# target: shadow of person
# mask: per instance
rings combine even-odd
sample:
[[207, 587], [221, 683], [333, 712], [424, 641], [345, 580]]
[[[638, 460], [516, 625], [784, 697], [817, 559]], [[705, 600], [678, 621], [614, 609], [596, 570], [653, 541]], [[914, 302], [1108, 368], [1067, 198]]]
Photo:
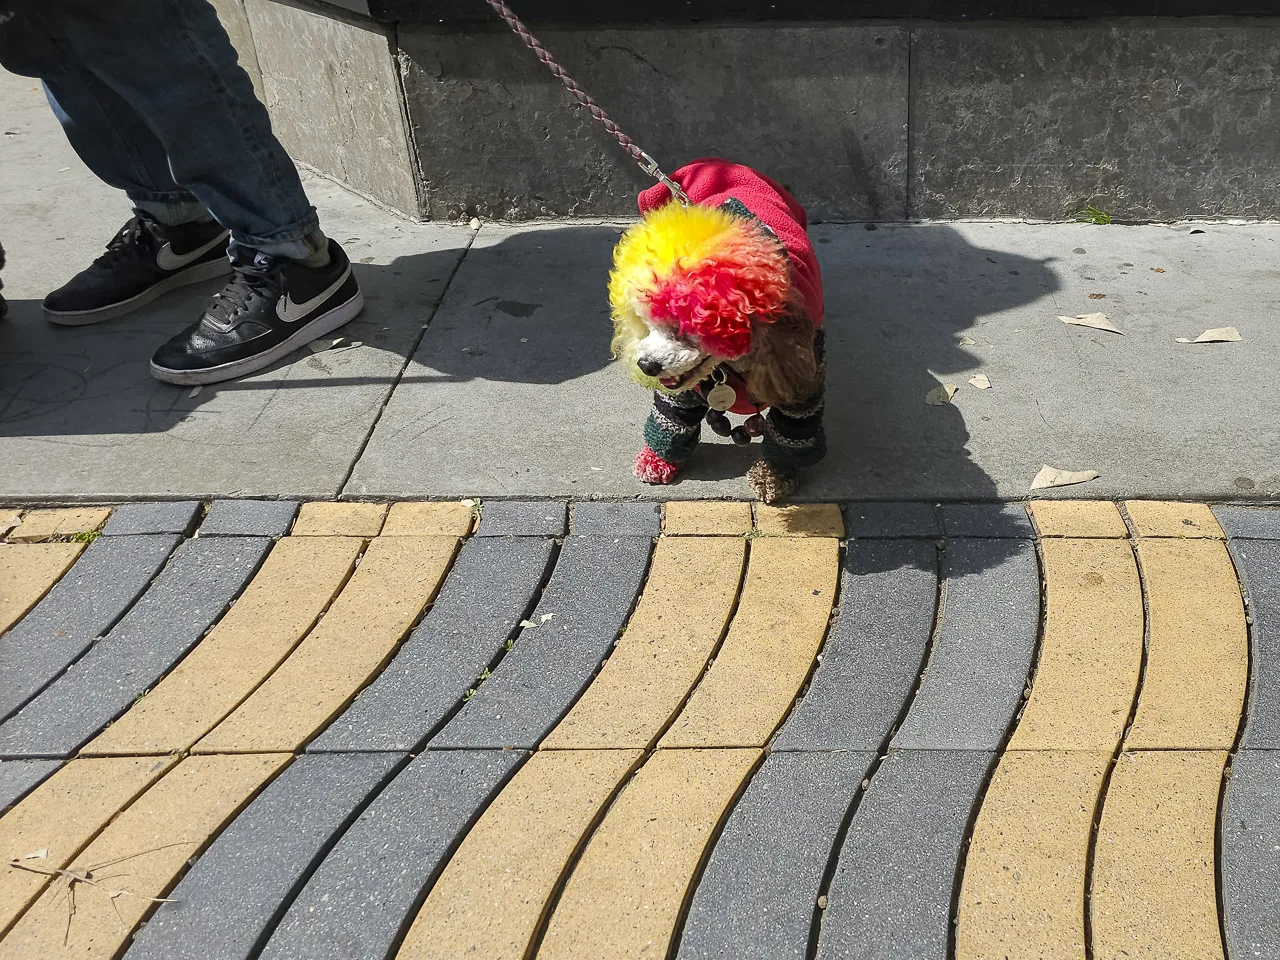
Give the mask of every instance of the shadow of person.
[[[214, 281], [175, 292], [131, 315], [84, 327], [56, 327], [46, 322], [37, 299], [10, 300], [10, 313], [0, 328], [0, 438], [75, 437], [92, 447], [96, 436], [118, 442], [137, 435], [164, 433], [207, 412], [235, 432], [261, 423], [262, 405], [282, 391], [326, 388], [341, 408], [341, 392], [374, 388], [385, 394], [397, 382], [463, 382], [476, 378], [554, 386], [600, 369], [609, 363], [609, 327], [603, 289], [617, 227], [591, 226], [515, 230], [493, 227], [494, 236], [465, 249], [469, 231], [450, 231], [456, 242], [382, 263], [353, 263], [367, 302], [363, 314], [336, 333], [346, 341], [382, 353], [381, 362], [360, 363], [360, 349], [317, 353], [305, 347], [251, 377], [194, 390], [161, 383], [149, 376], [148, 361], [155, 348], [194, 320], [222, 281]], [[431, 324], [447, 287], [451, 305], [442, 328], [456, 324], [465, 342], [457, 350], [433, 351], [430, 374], [419, 368], [401, 377], [400, 372]], [[566, 290], [587, 288], [598, 309], [567, 314], [557, 308]], [[301, 420], [333, 412], [324, 401], [295, 410]], [[555, 325], [557, 338], [534, 335]], [[463, 276], [456, 273], [465, 251], [467, 268]], [[243, 395], [225, 409], [228, 396]]]
[[[649, 400], [610, 360], [606, 282], [616, 225], [487, 227], [474, 237], [463, 228], [423, 232], [433, 241], [384, 263], [355, 263], [368, 307], [340, 333], [351, 346], [314, 353], [307, 349], [252, 377], [195, 391], [154, 382], [146, 364], [156, 345], [192, 321], [217, 284], [177, 292], [129, 318], [78, 329], [49, 327], [34, 300], [15, 301], [0, 336], [0, 453], [10, 464], [9, 494], [98, 495], [192, 491], [388, 496], [746, 496], [744, 473], [760, 448], [729, 446], [707, 431], [683, 487], [645, 488], [630, 474]], [[977, 367], [978, 357], [959, 343], [966, 330], [982, 343], [981, 325], [1009, 321], [1011, 312], [1053, 292], [1058, 282], [1046, 263], [971, 243], [974, 225], [817, 226], [813, 230], [826, 282], [828, 457], [805, 475], [798, 499], [813, 501], [995, 500], [996, 484], [968, 454], [963, 405], [928, 407], [923, 398], [938, 381]]]

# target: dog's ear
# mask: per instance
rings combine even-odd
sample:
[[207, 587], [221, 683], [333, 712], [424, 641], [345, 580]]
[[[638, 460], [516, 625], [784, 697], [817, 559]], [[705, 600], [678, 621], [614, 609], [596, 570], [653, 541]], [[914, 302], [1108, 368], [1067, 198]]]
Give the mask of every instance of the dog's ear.
[[751, 395], [764, 404], [799, 403], [814, 395], [820, 387], [821, 373], [814, 349], [814, 327], [802, 311], [792, 308], [773, 323], [757, 323], [753, 325], [750, 364], [746, 374], [747, 387]]

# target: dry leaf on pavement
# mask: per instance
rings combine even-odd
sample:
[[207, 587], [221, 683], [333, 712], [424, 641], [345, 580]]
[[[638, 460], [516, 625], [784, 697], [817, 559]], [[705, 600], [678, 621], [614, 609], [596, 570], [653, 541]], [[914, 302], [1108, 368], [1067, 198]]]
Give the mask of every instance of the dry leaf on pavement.
[[1058, 316], [1059, 320], [1067, 324], [1083, 326], [1124, 335], [1122, 331], [1116, 328], [1104, 313], [1092, 313], [1073, 317]]
[[961, 346], [969, 346], [976, 345], [977, 341], [972, 338], [967, 336], [960, 337], [959, 344]]
[[945, 405], [949, 404], [959, 388], [954, 384], [942, 384], [927, 393], [925, 399], [925, 403], [929, 405]]
[[1202, 334], [1193, 340], [1181, 337], [1175, 338], [1175, 342], [1182, 343], [1237, 342], [1243, 340], [1236, 327], [1223, 327], [1205, 330]]
[[1050, 488], [1065, 486], [1086, 482], [1098, 478], [1100, 474], [1095, 470], [1069, 471], [1043, 465], [1032, 482], [1030, 490]]
[[977, 389], [983, 390], [990, 389], [991, 383], [988, 377], [984, 374], [978, 374], [971, 378], [968, 382]]

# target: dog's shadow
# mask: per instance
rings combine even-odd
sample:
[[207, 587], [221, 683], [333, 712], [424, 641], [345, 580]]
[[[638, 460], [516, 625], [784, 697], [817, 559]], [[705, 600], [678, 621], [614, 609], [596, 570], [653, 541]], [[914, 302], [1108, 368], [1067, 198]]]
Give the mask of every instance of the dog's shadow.
[[[925, 396], [941, 382], [979, 367], [986, 322], [995, 316], [1036, 301], [1058, 289], [1058, 280], [1046, 262], [975, 245], [964, 234], [974, 228], [930, 225], [850, 227], [817, 225], [811, 230], [822, 266], [826, 297], [827, 389], [826, 424], [829, 452], [823, 463], [805, 473], [796, 498], [804, 500], [996, 500], [997, 484], [968, 453], [969, 430], [959, 405], [926, 405]], [[703, 429], [703, 441], [683, 476], [688, 481], [717, 481], [741, 476], [758, 457], [759, 447], [735, 447]], [[975, 344], [961, 343], [967, 335]]]

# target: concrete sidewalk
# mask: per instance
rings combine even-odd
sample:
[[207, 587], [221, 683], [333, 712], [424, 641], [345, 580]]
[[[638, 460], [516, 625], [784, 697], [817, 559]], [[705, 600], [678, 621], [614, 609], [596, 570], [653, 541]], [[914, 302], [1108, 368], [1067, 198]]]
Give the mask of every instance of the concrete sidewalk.
[[[298, 355], [252, 379], [194, 391], [153, 382], [146, 367], [153, 348], [197, 316], [214, 285], [174, 293], [132, 317], [78, 330], [52, 328], [41, 317], [39, 298], [90, 262], [128, 214], [122, 199], [87, 173], [63, 140], [42, 96], [27, 80], [0, 74], [0, 237], [10, 256], [4, 278], [12, 309], [0, 332], [0, 498], [28, 501], [184, 496], [403, 497], [742, 497], [752, 451], [709, 442], [684, 483], [658, 491], [630, 475], [649, 398], [610, 366], [604, 283], [618, 224], [568, 222], [480, 228], [406, 222], [322, 179], [307, 180], [326, 227], [355, 261], [369, 307], [343, 334], [351, 347]], [[912, 225], [820, 225], [813, 229], [828, 288], [830, 456], [805, 482], [800, 499], [1009, 499], [1023, 497], [1041, 464], [1100, 471], [1100, 479], [1069, 491], [1073, 496], [1271, 499], [1280, 491], [1280, 432], [1275, 425], [1271, 362], [1280, 347], [1277, 225], [1116, 226], [955, 223]], [[1126, 336], [1063, 325], [1055, 317], [1104, 311]], [[1240, 329], [1240, 343], [1185, 345], [1174, 340], [1227, 324]], [[927, 406], [923, 398], [940, 380], [961, 387], [951, 406]], [[979, 392], [966, 382], [981, 371], [993, 387]]]

